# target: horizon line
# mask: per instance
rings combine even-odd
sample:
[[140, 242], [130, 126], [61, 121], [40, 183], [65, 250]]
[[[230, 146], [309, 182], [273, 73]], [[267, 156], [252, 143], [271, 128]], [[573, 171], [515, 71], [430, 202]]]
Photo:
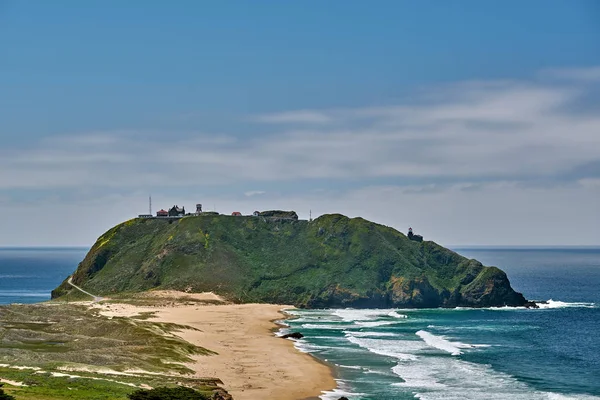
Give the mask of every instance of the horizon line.
[[[454, 244], [450, 245], [444, 245], [442, 246], [450, 249], [473, 249], [477, 248], [484, 249], [559, 249], [557, 248], [570, 249], [576, 248], [583, 249], [600, 249], [600, 244], [594, 245], [570, 245], [560, 244], [538, 245], [524, 245], [520, 244], [516, 245], [507, 244]], [[0, 250], [10, 250], [33, 249], [90, 249], [93, 245], [18, 245], [0, 246]], [[441, 244], [436, 243], [441, 246]]]

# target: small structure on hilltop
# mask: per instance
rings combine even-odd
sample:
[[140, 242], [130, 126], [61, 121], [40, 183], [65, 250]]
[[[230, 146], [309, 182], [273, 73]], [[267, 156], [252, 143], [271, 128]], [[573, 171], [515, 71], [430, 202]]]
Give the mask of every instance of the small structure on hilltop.
[[258, 217], [260, 214], [260, 212], [258, 211], [254, 211], [253, 214], [254, 217]]
[[150, 214], [140, 214], [139, 213], [138, 218], [151, 218], [154, 217]]
[[202, 204], [196, 204], [196, 215], [198, 215], [202, 214]]
[[160, 210], [156, 212], [156, 214], [157, 217], [167, 217], [169, 216], [169, 212], [163, 209]]
[[423, 236], [421, 235], [415, 235], [411, 227], [409, 227], [408, 233], [408, 237], [409, 239], [414, 241], [421, 242], [423, 241]]
[[238, 212], [236, 211], [231, 214], [233, 216], [242, 216], [241, 212]]
[[181, 217], [185, 215], [185, 207], [179, 207], [176, 205], [173, 206], [173, 207], [169, 209], [168, 214], [169, 217]]

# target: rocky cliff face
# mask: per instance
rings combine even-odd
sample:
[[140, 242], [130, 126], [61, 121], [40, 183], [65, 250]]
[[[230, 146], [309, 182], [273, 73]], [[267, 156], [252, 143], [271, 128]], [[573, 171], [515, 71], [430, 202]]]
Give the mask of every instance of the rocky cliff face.
[[[301, 307], [391, 307], [520, 306], [526, 303], [524, 297], [512, 289], [505, 273], [495, 267], [485, 267], [475, 260], [469, 260], [430, 241], [414, 242], [394, 229], [358, 218], [351, 219], [338, 214], [321, 216], [311, 222], [287, 218], [236, 217], [210, 215], [192, 216], [173, 222], [156, 219], [135, 219], [117, 226], [100, 237], [73, 275], [73, 282], [98, 295], [147, 290], [156, 287], [196, 291], [213, 291], [237, 302], [266, 302], [295, 305]], [[65, 282], [51, 293], [54, 298], [66, 295], [72, 288]]]

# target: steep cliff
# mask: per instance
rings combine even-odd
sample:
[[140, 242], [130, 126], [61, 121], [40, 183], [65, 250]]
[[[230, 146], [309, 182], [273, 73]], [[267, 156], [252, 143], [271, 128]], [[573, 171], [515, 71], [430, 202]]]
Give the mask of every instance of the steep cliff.
[[[215, 215], [188, 216], [179, 220], [134, 219], [114, 227], [99, 238], [73, 275], [73, 282], [94, 294], [110, 296], [115, 293], [141, 291], [154, 288], [166, 288], [193, 291], [213, 291], [237, 302], [262, 302], [291, 304], [302, 307], [391, 307], [520, 306], [526, 303], [525, 298], [512, 289], [505, 273], [497, 268], [484, 266], [476, 260], [470, 260], [431, 241], [415, 242], [394, 229], [358, 218], [351, 219], [339, 214], [323, 215], [311, 222], [284, 218], [219, 216]], [[53, 298], [62, 296], [72, 289], [65, 281], [51, 293]]]

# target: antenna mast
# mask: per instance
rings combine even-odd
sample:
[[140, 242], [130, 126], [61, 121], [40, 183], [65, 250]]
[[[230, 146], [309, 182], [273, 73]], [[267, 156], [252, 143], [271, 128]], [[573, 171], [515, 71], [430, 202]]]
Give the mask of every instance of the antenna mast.
[[149, 214], [152, 215], [152, 199], [150, 194], [149, 199]]

